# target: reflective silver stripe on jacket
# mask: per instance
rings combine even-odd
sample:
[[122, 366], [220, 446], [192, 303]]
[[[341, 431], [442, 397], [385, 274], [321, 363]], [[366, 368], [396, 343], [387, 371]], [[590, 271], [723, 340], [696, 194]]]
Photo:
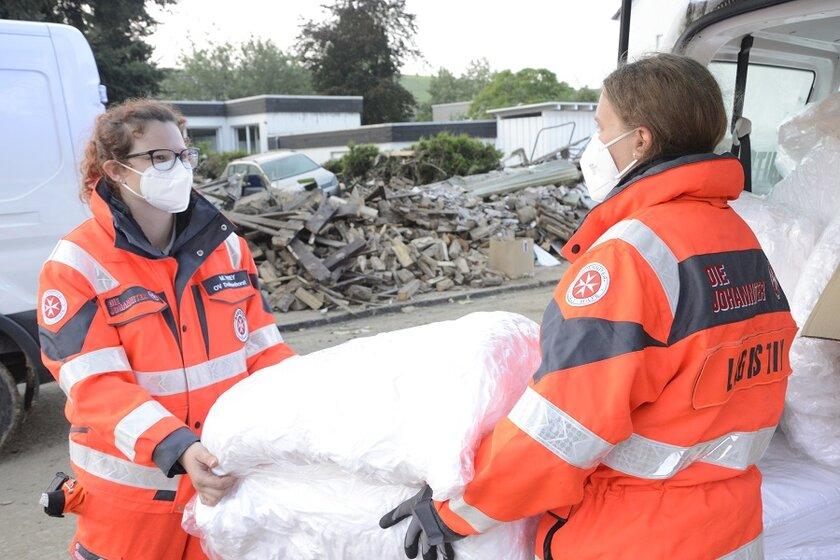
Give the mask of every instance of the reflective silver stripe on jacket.
[[247, 371], [245, 348], [232, 353], [183, 369], [176, 369], [160, 371], [134, 371], [136, 382], [152, 395], [159, 396], [171, 395], [199, 389], [234, 377]]
[[76, 244], [70, 241], [62, 239], [58, 243], [48, 258], [48, 260], [62, 263], [75, 269], [85, 277], [98, 294], [111, 290], [119, 285], [115, 278], [86, 251]]
[[658, 278], [667, 297], [672, 314], [676, 312], [680, 291], [678, 261], [671, 250], [660, 237], [641, 221], [633, 219], [619, 222], [606, 231], [593, 245], [593, 247], [612, 239], [620, 239], [633, 246], [648, 263]]
[[70, 458], [74, 465], [92, 475], [111, 482], [143, 489], [176, 491], [180, 480], [180, 475], [168, 479], [158, 468], [139, 465], [123, 459], [115, 457], [77, 443], [71, 440], [69, 444]]
[[718, 560], [764, 560], [763, 534], [760, 534], [758, 537], [749, 543], [722, 557]]
[[116, 447], [131, 460], [135, 460], [135, 446], [140, 436], [160, 420], [173, 415], [157, 401], [146, 401], [137, 407], [121, 419], [116, 425], [114, 430]]
[[271, 347], [284, 341], [276, 325], [272, 324], [258, 329], [251, 332], [245, 346], [246, 356], [249, 358]]
[[663, 443], [634, 434], [628, 439], [618, 444], [602, 461], [604, 465], [629, 475], [647, 479], [667, 479], [696, 462], [704, 462], [738, 470], [744, 470], [759, 461], [769, 444], [776, 426], [752, 432], [732, 432], [708, 442], [701, 443], [688, 447], [684, 447]]
[[123, 347], [118, 346], [104, 348], [80, 355], [62, 364], [59, 370], [59, 385], [69, 398], [72, 387], [77, 383], [91, 376], [118, 371], [126, 371], [131, 369]]
[[502, 522], [488, 516], [478, 509], [464, 501], [463, 496], [459, 496], [450, 500], [449, 505], [451, 511], [459, 516], [466, 521], [479, 533], [486, 532]]
[[547, 400], [529, 386], [507, 417], [510, 421], [553, 453], [568, 463], [583, 469], [594, 467], [614, 446], [589, 430], [569, 415]]
[[241, 248], [239, 239], [236, 233], [231, 233], [225, 240], [225, 244], [227, 248], [229, 255], [232, 267], [237, 270], [241, 265]]

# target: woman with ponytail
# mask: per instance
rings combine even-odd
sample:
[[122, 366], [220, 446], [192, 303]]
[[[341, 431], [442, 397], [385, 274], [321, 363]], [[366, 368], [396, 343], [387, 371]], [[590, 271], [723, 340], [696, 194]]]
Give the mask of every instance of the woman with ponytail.
[[215, 207], [191, 188], [199, 151], [187, 145], [184, 118], [170, 105], [147, 100], [134, 100], [112, 107], [98, 117], [82, 163], [81, 198], [90, 205], [92, 216], [57, 244], [41, 271], [38, 318], [43, 360], [67, 395], [66, 415], [70, 423], [69, 451], [75, 477], [63, 484], [64, 511], [78, 515], [77, 531], [70, 545], [71, 558], [87, 560], [106, 559], [172, 560], [205, 558], [198, 541], [181, 530], [180, 521], [185, 504], [197, 493], [203, 503], [213, 505], [229, 490], [235, 480], [217, 470], [217, 460], [200, 443], [202, 426], [210, 407], [225, 390], [252, 372], [277, 363], [294, 354], [283, 341], [259, 286], [257, 272], [247, 244]]

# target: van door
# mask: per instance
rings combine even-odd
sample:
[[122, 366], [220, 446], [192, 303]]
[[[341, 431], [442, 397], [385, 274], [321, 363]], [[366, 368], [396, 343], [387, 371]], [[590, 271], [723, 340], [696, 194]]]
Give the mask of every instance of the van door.
[[[79, 224], [88, 214], [78, 197], [77, 152], [74, 148], [70, 120], [79, 118], [78, 113], [70, 117], [62, 84], [61, 75], [48, 25], [24, 22], [0, 21], [0, 264], [0, 314], [6, 315], [36, 310], [37, 282], [40, 268], [59, 238]], [[74, 30], [88, 51], [65, 53], [66, 57], [88, 60], [96, 70], [90, 50], [79, 32]], [[93, 118], [86, 123], [85, 132], [89, 134]], [[98, 92], [94, 90], [93, 95], [98, 101]]]

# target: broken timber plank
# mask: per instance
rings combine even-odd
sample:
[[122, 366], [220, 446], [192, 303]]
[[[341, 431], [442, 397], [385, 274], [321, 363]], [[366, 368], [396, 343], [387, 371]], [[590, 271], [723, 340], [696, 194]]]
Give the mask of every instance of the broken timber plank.
[[407, 268], [414, 264], [414, 261], [411, 256], [407, 246], [400, 240], [394, 237], [391, 241], [393, 250], [398, 260], [403, 267]]
[[301, 286], [294, 294], [296, 298], [309, 307], [314, 310], [316, 310], [323, 306], [323, 301], [310, 292], [305, 289]]
[[339, 264], [345, 260], [353, 256], [366, 247], [367, 242], [364, 238], [360, 237], [353, 240], [342, 248], [328, 256], [323, 262], [323, 265], [327, 268], [331, 270], [335, 268]]
[[331, 277], [331, 271], [326, 267], [320, 259], [314, 255], [304, 243], [298, 239], [296, 239], [289, 243], [287, 248], [298, 260], [305, 269], [319, 282], [324, 282]]
[[315, 234], [319, 233], [338, 209], [337, 207], [325, 201], [319, 206], [317, 210], [305, 224], [306, 229]]

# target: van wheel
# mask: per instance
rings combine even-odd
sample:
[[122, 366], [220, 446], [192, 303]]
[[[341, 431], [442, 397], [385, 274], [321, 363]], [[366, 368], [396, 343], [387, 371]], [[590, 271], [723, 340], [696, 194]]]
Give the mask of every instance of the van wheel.
[[6, 444], [17, 428], [22, 418], [22, 409], [23, 409], [21, 396], [17, 389], [17, 385], [15, 380], [9, 370], [2, 364], [0, 364], [0, 450]]

